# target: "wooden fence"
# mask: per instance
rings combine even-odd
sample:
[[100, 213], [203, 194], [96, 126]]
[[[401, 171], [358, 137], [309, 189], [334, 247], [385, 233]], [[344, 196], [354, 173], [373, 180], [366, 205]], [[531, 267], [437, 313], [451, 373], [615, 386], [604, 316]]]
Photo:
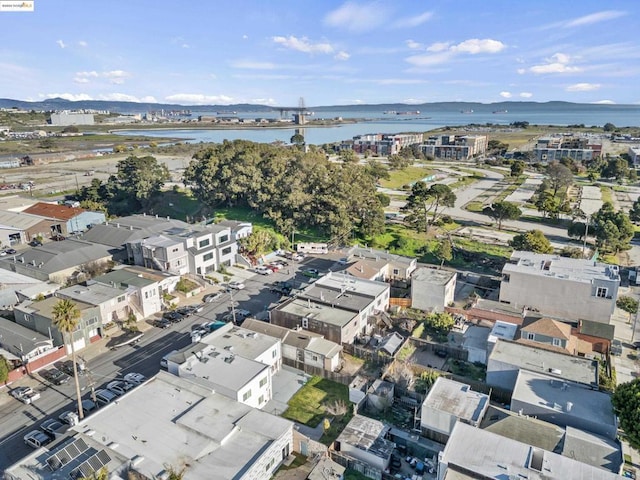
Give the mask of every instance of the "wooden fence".
[[283, 364], [301, 370], [310, 375], [317, 376], [348, 385], [352, 382], [356, 375], [346, 375], [339, 372], [334, 372], [318, 367], [307, 365], [301, 362], [282, 357]]
[[406, 308], [410, 308], [412, 304], [412, 302], [411, 298], [404, 298], [390, 297], [389, 302], [390, 306], [397, 306]]

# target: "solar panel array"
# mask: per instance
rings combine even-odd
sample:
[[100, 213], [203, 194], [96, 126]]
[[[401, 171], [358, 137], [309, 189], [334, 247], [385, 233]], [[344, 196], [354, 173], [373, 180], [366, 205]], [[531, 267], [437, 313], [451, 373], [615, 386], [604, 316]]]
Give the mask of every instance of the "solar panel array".
[[89, 448], [86, 443], [82, 438], [78, 438], [45, 460], [52, 471], [57, 470], [68, 463], [72, 461], [87, 450]]
[[101, 468], [107, 465], [111, 460], [111, 459], [105, 450], [101, 450], [90, 457], [78, 467], [70, 473], [70, 477], [75, 480], [79, 478], [89, 478], [94, 472], [98, 472]]

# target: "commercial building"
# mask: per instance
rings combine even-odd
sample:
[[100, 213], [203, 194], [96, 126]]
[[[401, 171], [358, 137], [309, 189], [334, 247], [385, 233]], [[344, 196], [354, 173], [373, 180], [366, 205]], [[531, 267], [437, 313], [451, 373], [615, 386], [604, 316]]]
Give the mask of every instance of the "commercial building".
[[323, 335], [327, 339], [336, 343], [353, 343], [357, 337], [370, 334], [372, 327], [370, 318], [376, 313], [385, 311], [389, 305], [390, 286], [384, 283], [360, 279], [338, 272], [329, 272], [297, 295], [281, 304], [271, 311], [271, 323], [291, 329], [300, 328]]
[[487, 136], [481, 135], [440, 135], [429, 137], [420, 147], [424, 155], [430, 156], [435, 158], [449, 160], [468, 160], [474, 157], [485, 153], [488, 146], [488, 140]]
[[11, 480], [47, 480], [88, 477], [105, 464], [111, 477], [132, 478], [164, 478], [168, 476], [168, 466], [184, 471], [185, 478], [217, 480], [269, 480], [283, 461], [292, 451], [293, 423], [229, 399], [201, 385], [161, 371], [157, 376], [89, 416], [70, 430], [64, 439], [36, 451], [5, 470], [5, 477]]
[[510, 390], [514, 389], [518, 374], [521, 369], [553, 376], [557, 379], [579, 383], [591, 388], [598, 388], [598, 361], [586, 358], [572, 356], [567, 354], [555, 352], [525, 344], [504, 340], [497, 340], [496, 344], [488, 358], [487, 366], [486, 381], [488, 385]]
[[510, 260], [503, 268], [500, 290], [500, 301], [516, 308], [534, 309], [544, 315], [576, 321], [587, 320], [608, 324], [615, 308], [620, 278], [618, 267], [589, 260], [574, 259], [552, 255], [520, 251], [514, 251]]
[[0, 243], [4, 246], [12, 246], [27, 243], [39, 236], [44, 238], [50, 235], [53, 226], [59, 223], [53, 218], [47, 219], [42, 217], [21, 212], [0, 211]]
[[93, 125], [95, 121], [94, 120], [94, 115], [91, 113], [86, 113], [67, 111], [63, 111], [59, 112], [55, 112], [51, 114], [50, 121], [51, 125], [56, 126], [86, 125]]
[[442, 377], [438, 377], [426, 396], [422, 405], [420, 425], [422, 432], [426, 437], [443, 444], [447, 442], [455, 425], [459, 421], [476, 427], [480, 425], [489, 405], [489, 396], [472, 390], [470, 386], [465, 384]]
[[556, 377], [525, 370], [521, 370], [518, 375], [511, 400], [511, 409], [524, 415], [534, 416], [539, 419], [563, 427], [572, 427], [612, 439], [616, 438], [618, 425], [609, 394], [595, 390], [585, 385], [560, 379]]
[[404, 147], [408, 147], [412, 145], [420, 145], [423, 141], [423, 134], [382, 134], [371, 134], [361, 135], [353, 137], [353, 150], [360, 155], [366, 152], [385, 156], [398, 154]]
[[584, 137], [562, 136], [553, 136], [551, 137], [542, 137], [538, 139], [536, 144], [533, 149], [533, 161], [539, 163], [547, 163], [560, 160], [563, 158], [570, 158], [579, 162], [587, 162], [600, 157], [602, 152], [602, 144], [591, 143], [591, 139]]
[[445, 307], [453, 303], [456, 285], [457, 272], [425, 267], [419, 267], [411, 274], [411, 307], [415, 309], [431, 312], [443, 312]]
[[633, 146], [628, 148], [628, 152], [627, 152], [634, 167], [637, 168], [640, 166], [640, 146]]
[[439, 457], [437, 480], [503, 479], [518, 478], [533, 480], [611, 480], [620, 479], [618, 475], [559, 454], [549, 452], [540, 448], [458, 422], [455, 426], [448, 443]]
[[58, 204], [39, 202], [25, 209], [24, 213], [38, 216], [44, 219], [53, 219], [57, 221], [56, 223], [51, 225], [49, 235], [67, 235], [73, 232], [83, 232], [94, 226], [106, 222], [105, 212], [89, 211], [81, 208]]

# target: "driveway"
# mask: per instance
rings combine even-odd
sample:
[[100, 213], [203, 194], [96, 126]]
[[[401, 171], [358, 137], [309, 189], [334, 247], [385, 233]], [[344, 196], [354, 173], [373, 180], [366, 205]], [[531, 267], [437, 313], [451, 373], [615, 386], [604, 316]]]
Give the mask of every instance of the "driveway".
[[279, 372], [272, 377], [272, 398], [262, 410], [275, 415], [281, 415], [288, 407], [288, 402], [299, 389], [309, 380], [310, 376], [299, 370], [283, 365]]

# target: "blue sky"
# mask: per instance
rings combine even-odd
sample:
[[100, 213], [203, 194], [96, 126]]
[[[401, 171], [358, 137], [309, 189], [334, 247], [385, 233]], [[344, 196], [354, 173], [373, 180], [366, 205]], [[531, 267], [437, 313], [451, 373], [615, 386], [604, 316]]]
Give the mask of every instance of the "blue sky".
[[208, 104], [256, 103], [274, 105], [296, 105], [302, 96], [308, 106], [369, 103], [460, 101], [564, 101], [640, 104], [640, 41], [638, 37], [640, 3], [635, 0], [526, 1], [462, 0], [407, 1], [259, 0], [172, 1], [158, 0], [35, 0], [34, 12], [0, 12], [0, 97], [35, 101], [57, 96], [72, 100], [91, 99], [164, 102], [191, 105]]

